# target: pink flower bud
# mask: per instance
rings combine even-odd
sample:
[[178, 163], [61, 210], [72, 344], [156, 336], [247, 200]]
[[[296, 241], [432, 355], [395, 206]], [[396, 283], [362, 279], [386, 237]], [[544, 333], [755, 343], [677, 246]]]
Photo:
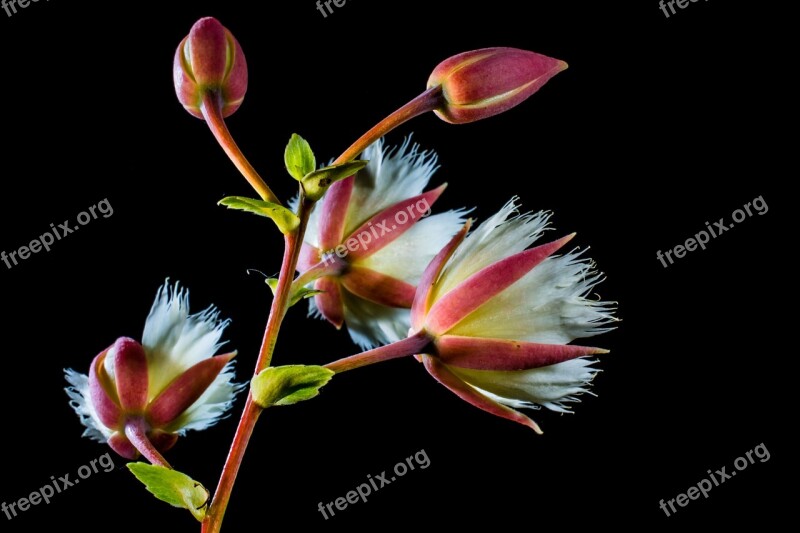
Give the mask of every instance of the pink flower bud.
[[428, 81], [428, 88], [442, 86], [443, 103], [434, 113], [447, 122], [457, 124], [469, 123], [501, 113], [517, 105], [539, 90], [550, 78], [567, 68], [567, 63], [537, 53], [513, 48], [498, 47], [475, 50], [459, 54], [444, 61], [435, 68]]
[[199, 118], [203, 118], [200, 107], [203, 98], [208, 90], [218, 93], [223, 116], [227, 117], [236, 111], [241, 104], [246, 93], [248, 74], [246, 61], [242, 50], [236, 38], [215, 18], [207, 17], [199, 20], [194, 24], [188, 36], [181, 42], [176, 51], [173, 68], [174, 83], [178, 99], [189, 112]]

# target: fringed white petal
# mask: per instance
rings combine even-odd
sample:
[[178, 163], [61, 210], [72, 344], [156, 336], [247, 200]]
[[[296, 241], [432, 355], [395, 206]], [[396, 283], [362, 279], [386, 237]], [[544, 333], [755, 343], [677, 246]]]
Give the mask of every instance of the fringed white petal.
[[193, 315], [189, 314], [189, 295], [188, 290], [180, 288], [177, 283], [173, 288], [167, 281], [159, 290], [145, 324], [142, 342], [148, 357], [150, 384], [150, 400], [162, 391], [173, 379], [198, 362], [214, 356], [223, 344], [220, 339], [225, 328], [229, 324], [229, 320], [221, 321], [219, 317], [219, 311], [213, 306]]
[[615, 303], [587, 299], [601, 278], [601, 274], [596, 271], [592, 261], [580, 258], [580, 253], [571, 252], [566, 255], [548, 258], [515, 283], [491, 299], [451, 329], [450, 333], [456, 335], [474, 336], [553, 344], [566, 344], [580, 338], [590, 337], [613, 329], [606, 326], [616, 320], [612, 315]]
[[75, 411], [79, 417], [81, 422], [86, 428], [82, 435], [104, 444], [111, 435], [111, 431], [102, 424], [94, 408], [90, 397], [88, 377], [75, 371], [70, 369], [66, 369], [65, 374], [66, 380], [71, 386], [65, 389], [70, 399], [70, 405]]
[[553, 365], [529, 370], [517, 371], [489, 371], [471, 370], [454, 367], [447, 367], [453, 372], [479, 391], [498, 402], [515, 408], [543, 406], [551, 410], [563, 413], [571, 413], [569, 403], [579, 402], [579, 394], [589, 393], [588, 386], [599, 370], [589, 366], [597, 361], [584, 358], [578, 358]]
[[546, 212], [518, 214], [517, 198], [513, 198], [505, 206], [470, 233], [456, 251], [448, 262], [435, 286], [433, 298], [437, 299], [480, 270], [496, 262], [523, 251], [536, 241], [546, 229], [550, 213]]
[[183, 413], [175, 422], [172, 429], [182, 435], [191, 430], [202, 430], [214, 425], [220, 420], [225, 418], [237, 394], [246, 388], [246, 384], [234, 384], [234, 360], [226, 365], [222, 371], [198, 400]]
[[382, 210], [391, 206], [402, 200], [421, 194], [437, 169], [437, 155], [432, 151], [422, 151], [417, 144], [411, 144], [411, 138], [407, 137], [400, 147], [385, 148], [382, 139], [366, 148], [362, 154], [360, 159], [370, 160], [369, 164], [356, 175], [354, 187], [348, 210], [344, 234], [348, 235], [368, 219]]
[[452, 237], [465, 223], [466, 210], [456, 210], [433, 215], [422, 219], [409, 228], [406, 232], [386, 247], [358, 262], [357, 264], [415, 285], [418, 283], [424, 270], [435, 256], [449, 241]]
[[362, 299], [343, 289], [342, 293], [344, 306], [346, 327], [353, 341], [364, 350], [401, 340], [406, 337], [410, 326], [410, 313], [409, 309], [392, 308]]

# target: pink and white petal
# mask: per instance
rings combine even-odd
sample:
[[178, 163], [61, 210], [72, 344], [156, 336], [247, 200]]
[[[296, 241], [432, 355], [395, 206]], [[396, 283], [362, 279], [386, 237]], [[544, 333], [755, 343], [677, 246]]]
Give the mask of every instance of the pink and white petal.
[[513, 198], [494, 215], [482, 223], [466, 238], [444, 270], [435, 290], [434, 299], [437, 299], [477, 272], [494, 263], [523, 251], [536, 241], [545, 231], [550, 214], [545, 212], [533, 214], [517, 214], [517, 199]]
[[566, 344], [577, 339], [593, 336], [611, 329], [608, 325], [616, 320], [612, 315], [614, 304], [589, 297], [601, 278], [591, 261], [580, 259], [577, 253], [571, 252], [562, 256], [548, 258], [517, 282], [500, 293], [453, 327], [448, 333], [455, 335], [488, 337], [551, 344]]
[[223, 369], [201, 396], [180, 416], [168, 427], [163, 429], [167, 432], [173, 432], [183, 436], [188, 430], [203, 430], [214, 425], [220, 420], [226, 417], [237, 395], [247, 388], [247, 384], [240, 384], [234, 383], [234, 367], [235, 361], [231, 361]]
[[460, 321], [493, 297], [519, 280], [539, 264], [562, 247], [575, 236], [572, 234], [558, 240], [524, 251], [501, 260], [486, 267], [474, 274], [447, 293], [439, 293], [440, 297], [432, 307], [425, 321], [426, 329], [437, 334], [444, 334]]
[[547, 366], [584, 356], [609, 353], [608, 351], [598, 348], [570, 345], [532, 343], [509, 340], [481, 338], [444, 335], [435, 340], [438, 358], [447, 366], [478, 370], [491, 370], [516, 371]]
[[70, 399], [70, 405], [79, 417], [81, 422], [86, 428], [83, 433], [83, 436], [101, 443], [107, 442], [108, 438], [112, 435], [113, 431], [104, 425], [94, 407], [91, 397], [89, 381], [88, 376], [74, 371], [68, 368], [65, 372], [65, 377], [70, 386], [65, 389], [67, 394]]
[[[359, 242], [359, 246], [348, 254], [350, 261], [356, 261], [373, 254], [384, 248], [406, 232], [427, 213], [446, 188], [446, 183], [437, 188], [422, 194], [407, 198], [379, 212], [370, 218], [339, 242], [346, 242], [353, 238]], [[406, 220], [402, 225], [400, 220]]]
[[384, 148], [383, 140], [379, 140], [364, 150], [360, 158], [371, 162], [357, 174], [344, 234], [349, 234], [374, 214], [402, 200], [422, 193], [438, 166], [436, 153], [429, 151], [421, 151], [417, 144], [411, 144], [409, 136], [400, 147]]
[[113, 429], [120, 429], [122, 422], [122, 413], [118, 403], [116, 387], [105, 371], [104, 362], [109, 349], [102, 351], [93, 361], [91, 365], [88, 379], [90, 398], [98, 418], [104, 426]]
[[430, 262], [438, 253], [463, 226], [466, 221], [466, 210], [455, 210], [428, 216], [418, 221], [390, 245], [359, 260], [357, 264], [394, 277], [415, 285], [419, 282], [424, 271]]
[[416, 287], [410, 284], [367, 268], [352, 266], [340, 279], [343, 287], [355, 295], [375, 303], [391, 307], [404, 308], [410, 308], [414, 298]]
[[147, 355], [150, 372], [150, 388], [151, 398], [166, 387], [172, 380], [197, 363], [215, 355], [224, 342], [220, 342], [224, 330], [230, 322], [220, 320], [220, 313], [214, 305], [199, 313], [189, 314], [189, 290], [182, 289], [177, 283], [173, 288], [167, 281], [159, 290], [146, 322], [142, 340]]
[[423, 272], [411, 310], [411, 326], [417, 332], [422, 326], [430, 305], [434, 285], [439, 278], [445, 266], [459, 246], [465, 238], [471, 226], [471, 219], [467, 221], [459, 232], [453, 236], [449, 243], [443, 248], [438, 253]]
[[344, 230], [346, 225], [350, 199], [354, 188], [355, 176], [351, 176], [332, 185], [324, 195], [321, 205], [317, 208], [319, 212], [318, 225], [318, 247], [323, 253], [333, 249], [343, 241]]
[[555, 411], [564, 413], [571, 412], [566, 404], [579, 401], [577, 397], [583, 393], [590, 393], [588, 387], [599, 370], [589, 366], [597, 361], [584, 358], [577, 358], [553, 365], [533, 369], [517, 371], [497, 371], [475, 370], [456, 367], [449, 367], [452, 372], [471, 385], [493, 396], [498, 402], [516, 407], [540, 405]]
[[147, 357], [142, 346], [135, 340], [125, 337], [120, 337], [108, 351], [107, 358], [114, 362], [114, 379], [121, 408], [126, 412], [139, 413], [143, 412], [148, 402], [148, 392], [149, 382]]
[[338, 280], [326, 277], [317, 280], [315, 283], [315, 289], [319, 291], [324, 291], [314, 297], [317, 309], [324, 318], [338, 329], [340, 329], [344, 321], [344, 307], [342, 299], [342, 292]]
[[151, 426], [155, 428], [165, 427], [170, 424], [199, 399], [205, 391], [213, 382], [235, 355], [234, 352], [213, 357], [200, 362], [186, 371], [167, 386], [149, 405], [147, 411], [147, 419]]
[[423, 355], [422, 359], [426, 369], [435, 379], [465, 401], [480, 409], [496, 416], [516, 422], [532, 429], [539, 434], [543, 433], [537, 424], [528, 417], [512, 408], [502, 404], [488, 397], [477, 390], [448, 369], [449, 368], [436, 358], [429, 355]]

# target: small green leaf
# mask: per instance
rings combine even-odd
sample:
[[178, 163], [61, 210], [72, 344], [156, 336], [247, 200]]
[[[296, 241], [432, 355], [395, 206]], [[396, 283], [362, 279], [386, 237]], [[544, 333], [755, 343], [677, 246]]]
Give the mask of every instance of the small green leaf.
[[127, 466], [136, 478], [144, 484], [148, 491], [152, 493], [155, 497], [176, 507], [189, 510], [198, 521], [202, 522], [205, 516], [209, 494], [205, 487], [188, 476], [178, 471], [141, 462], [127, 463]]
[[344, 163], [323, 168], [310, 173], [302, 179], [302, 183], [306, 197], [313, 201], [319, 200], [333, 183], [353, 175], [366, 166], [369, 161], [365, 160], [359, 160]]
[[230, 196], [223, 199], [218, 203], [231, 209], [241, 210], [272, 219], [282, 233], [287, 234], [295, 230], [299, 225], [299, 218], [293, 212], [286, 208], [277, 204], [261, 200], [237, 196]]
[[[324, 292], [319, 290], [311, 289], [304, 287], [299, 287], [291, 296], [289, 306], [293, 306], [301, 300], [310, 298], [317, 294]], [[277, 289], [278, 282], [278, 278], [267, 278], [265, 281], [270, 288], [274, 296]]]
[[308, 142], [297, 134], [293, 134], [289, 142], [286, 147], [284, 156], [286, 168], [291, 176], [300, 181], [308, 174], [312, 172], [316, 169], [316, 160]]
[[287, 365], [276, 367], [269, 367], [258, 374], [251, 382], [251, 390], [254, 400], [259, 406], [266, 408], [275, 405], [289, 405], [316, 397], [319, 393], [319, 389], [326, 384], [335, 373], [325, 367], [310, 365]]

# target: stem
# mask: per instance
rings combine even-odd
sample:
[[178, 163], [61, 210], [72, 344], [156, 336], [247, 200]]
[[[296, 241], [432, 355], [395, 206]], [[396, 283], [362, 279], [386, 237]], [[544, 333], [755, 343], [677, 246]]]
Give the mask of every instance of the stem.
[[341, 274], [348, 265], [334, 254], [326, 254], [320, 262], [310, 268], [301, 274], [293, 281], [292, 286], [291, 294], [295, 294], [300, 289], [322, 277]]
[[333, 164], [340, 164], [352, 160], [367, 147], [395, 128], [407, 121], [426, 112], [436, 109], [441, 103], [442, 90], [440, 84], [427, 90], [388, 116], [363, 135], [348, 148]]
[[206, 91], [203, 98], [200, 108], [206, 122], [220, 145], [234, 164], [260, 196], [264, 200], [280, 205], [282, 204], [255, 169], [249, 162], [239, 148], [228, 129], [221, 112], [220, 97], [218, 93], [213, 91]]
[[[255, 370], [256, 375], [270, 364], [281, 325], [289, 305], [294, 275], [313, 203], [304, 198], [301, 193], [299, 213], [300, 225], [295, 231], [285, 236], [284, 255], [277, 285]], [[218, 533], [220, 529], [245, 452], [262, 409], [253, 402], [249, 394], [216, 491], [202, 526], [202, 533]], [[206, 121], [222, 147], [240, 171], [264, 200], [282, 205], [241, 152], [229, 132], [221, 114], [218, 95], [206, 92], [201, 108]], [[441, 102], [441, 86], [427, 90], [387, 117], [367, 132], [347, 149], [334, 163], [339, 164], [352, 160], [368, 146], [393, 129], [414, 117], [437, 108]], [[407, 339], [332, 363], [328, 367], [336, 372], [342, 372], [377, 362], [414, 354], [431, 341], [423, 332]], [[324, 267], [317, 264], [305, 278], [310, 282]]]
[[[285, 236], [285, 250], [278, 283], [276, 288], [255, 371], [255, 376], [270, 364], [282, 321], [287, 311], [294, 274], [313, 203], [305, 199], [301, 194], [299, 213], [300, 224], [295, 231]], [[262, 410], [249, 395], [243, 412], [214, 496], [202, 526], [202, 533], [219, 533], [222, 523], [240, 467], [255, 426]]]
[[335, 361], [323, 366], [336, 373], [340, 373], [362, 367], [368, 365], [393, 359], [417, 354], [431, 342], [431, 338], [423, 331], [412, 336], [402, 340], [348, 357]]
[[154, 465], [160, 466], [171, 469], [173, 468], [156, 449], [146, 435], [147, 429], [144, 419], [140, 417], [129, 419], [125, 426], [125, 434], [133, 446]]

